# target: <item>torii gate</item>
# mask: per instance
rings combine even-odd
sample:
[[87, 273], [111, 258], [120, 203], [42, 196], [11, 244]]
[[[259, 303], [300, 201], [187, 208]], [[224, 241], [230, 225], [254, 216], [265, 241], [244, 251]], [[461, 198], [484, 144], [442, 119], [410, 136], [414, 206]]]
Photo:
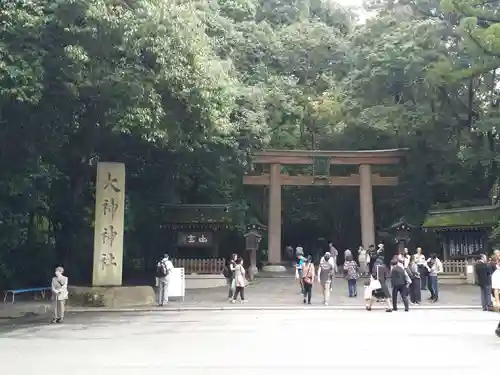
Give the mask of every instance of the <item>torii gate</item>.
[[[371, 172], [371, 165], [386, 165], [397, 164], [404, 155], [404, 149], [393, 149], [389, 150], [339, 151], [301, 150], [296, 151], [280, 150], [272, 150], [253, 153], [252, 163], [269, 165], [269, 173], [263, 173], [259, 175], [247, 175], [243, 177], [243, 185], [252, 185], [269, 186], [268, 239], [268, 257], [269, 265], [264, 268], [268, 271], [284, 271], [285, 269], [281, 263], [281, 211], [281, 186], [287, 185], [298, 186], [359, 186], [362, 245], [366, 248], [370, 245], [375, 243], [375, 233], [372, 186], [393, 186], [398, 184], [398, 177], [384, 177]], [[281, 173], [281, 165], [313, 165], [315, 170], [314, 176], [293, 176]], [[329, 176], [330, 165], [359, 165], [359, 174], [347, 176]]]

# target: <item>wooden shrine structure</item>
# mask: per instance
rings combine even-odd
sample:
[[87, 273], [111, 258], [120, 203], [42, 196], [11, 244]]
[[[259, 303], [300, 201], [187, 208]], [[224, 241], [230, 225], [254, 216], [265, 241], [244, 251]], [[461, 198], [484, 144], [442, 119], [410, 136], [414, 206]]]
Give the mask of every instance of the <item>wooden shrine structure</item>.
[[[393, 186], [398, 184], [398, 177], [387, 177], [372, 173], [371, 165], [391, 165], [398, 164], [405, 153], [405, 149], [393, 149], [389, 150], [341, 151], [301, 150], [271, 150], [253, 153], [253, 164], [269, 166], [269, 172], [258, 175], [246, 175], [243, 179], [243, 184], [250, 185], [269, 186], [268, 239], [268, 271], [285, 271], [281, 263], [281, 239], [282, 225], [281, 186], [359, 186], [362, 243], [365, 248], [375, 243], [375, 231], [372, 186]], [[313, 175], [296, 175], [282, 174], [282, 165], [313, 165]], [[330, 176], [330, 165], [358, 165], [358, 174], [352, 174], [348, 176]]]

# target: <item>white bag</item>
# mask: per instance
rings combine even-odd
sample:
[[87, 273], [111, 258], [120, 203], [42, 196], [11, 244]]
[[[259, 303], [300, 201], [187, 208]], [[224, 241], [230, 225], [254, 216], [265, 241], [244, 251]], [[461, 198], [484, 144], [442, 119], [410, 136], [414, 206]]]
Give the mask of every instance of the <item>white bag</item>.
[[376, 279], [371, 276], [370, 277], [370, 286], [371, 291], [374, 291], [382, 288], [382, 286], [379, 280], [378, 281], [379, 275], [379, 265], [377, 265], [376, 272], [377, 277]]
[[500, 289], [500, 269], [496, 269], [493, 273], [491, 277], [492, 287], [492, 289]]
[[299, 272], [297, 268], [295, 270], [295, 279], [298, 280], [299, 278]]

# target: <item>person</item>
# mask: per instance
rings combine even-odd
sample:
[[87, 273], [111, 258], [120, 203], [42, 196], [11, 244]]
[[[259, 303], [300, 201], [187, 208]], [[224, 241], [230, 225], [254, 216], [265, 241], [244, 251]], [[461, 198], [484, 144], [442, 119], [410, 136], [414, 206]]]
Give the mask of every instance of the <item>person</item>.
[[318, 281], [321, 285], [323, 297], [323, 301], [324, 305], [328, 305], [330, 296], [332, 276], [334, 272], [334, 266], [333, 261], [329, 252], [326, 252], [320, 261], [318, 268]]
[[329, 249], [328, 251], [331, 255], [332, 260], [334, 267], [334, 273], [337, 273], [338, 271], [338, 267], [337, 263], [338, 257], [338, 251], [334, 246], [332, 242], [330, 241], [328, 244]]
[[480, 254], [480, 259], [475, 265], [475, 273], [477, 284], [479, 285], [481, 298], [481, 303], [483, 311], [488, 311], [492, 310], [492, 287], [491, 283], [492, 269], [490, 265], [485, 254]]
[[422, 248], [421, 247], [417, 247], [415, 257], [415, 263], [417, 264], [419, 275], [420, 273], [420, 289], [422, 290], [426, 290], [427, 288], [427, 281], [428, 273], [426, 265], [426, 260], [425, 256], [422, 252]]
[[434, 252], [427, 261], [426, 266], [428, 273], [428, 287], [430, 294], [429, 300], [434, 303], [438, 301], [439, 294], [438, 291], [438, 274], [443, 271], [442, 263]]
[[306, 259], [303, 255], [303, 248], [299, 246], [299, 247], [296, 248], [296, 277], [299, 281], [300, 289], [300, 293], [304, 295], [304, 288], [302, 275], [303, 271], [303, 264], [305, 263]]
[[377, 252], [374, 244], [368, 246], [368, 255], [370, 259], [368, 265], [369, 263], [369, 273], [371, 274], [373, 270], [373, 267], [377, 257]]
[[352, 255], [347, 256], [347, 257], [343, 267], [346, 277], [348, 285], [348, 297], [357, 297], [357, 280], [359, 276], [357, 263], [354, 261]]
[[158, 306], [163, 306], [168, 303], [168, 287], [170, 279], [170, 275], [174, 267], [172, 263], [169, 259], [168, 254], [164, 254], [163, 258], [157, 263], [157, 268], [156, 273], [158, 289]]
[[306, 260], [303, 266], [302, 275], [303, 282], [304, 288], [303, 301], [304, 305], [306, 302], [311, 305], [312, 289], [313, 284], [315, 277], [315, 270], [311, 255], [309, 255]]
[[237, 260], [238, 256], [237, 254], [233, 253], [229, 259], [224, 270], [224, 276], [226, 277], [226, 281], [228, 286], [228, 299], [231, 301], [234, 294], [235, 288], [233, 281], [234, 279], [234, 269], [236, 264], [235, 261]]
[[364, 276], [368, 274], [369, 270], [370, 257], [366, 250], [365, 250], [363, 246], [360, 246], [358, 252], [359, 272], [361, 276]]
[[57, 267], [55, 270], [55, 275], [52, 279], [51, 285], [52, 297], [54, 304], [53, 318], [52, 323], [62, 323], [64, 319], [65, 311], [65, 303], [68, 298], [68, 278], [63, 275], [64, 271], [63, 267]]
[[409, 265], [410, 261], [410, 257], [408, 248], [404, 248], [403, 253], [403, 264], [405, 269], [407, 269]]
[[[373, 270], [371, 274], [372, 282], [370, 286], [372, 293], [372, 297], [368, 302], [366, 306], [366, 310], [371, 311], [374, 298], [380, 299], [387, 304], [386, 312], [392, 312], [391, 297], [389, 290], [387, 286], [386, 281], [389, 275], [389, 271], [387, 267], [384, 263], [384, 256], [381, 254], [379, 254], [373, 266]], [[380, 284], [380, 288], [373, 288], [372, 285], [374, 280], [378, 280]]]
[[403, 262], [394, 259], [390, 262], [392, 267], [390, 273], [391, 277], [392, 291], [392, 310], [397, 312], [397, 298], [399, 294], [403, 302], [405, 311], [409, 311], [409, 305], [407, 295], [407, 289], [411, 282], [410, 278], [405, 270]]
[[416, 254], [410, 257], [410, 262], [408, 268], [408, 273], [412, 281], [409, 288], [410, 300], [411, 303], [417, 305], [421, 303], [421, 289], [420, 275], [418, 267], [416, 263]]
[[243, 266], [243, 261], [241, 257], [237, 257], [235, 261], [234, 270], [234, 292], [232, 300], [232, 303], [235, 303], [239, 295], [240, 301], [242, 303], [246, 301], [245, 299], [244, 290], [247, 284], [246, 273], [245, 269]]
[[[491, 277], [491, 286], [493, 295], [492, 302], [494, 310], [499, 311], [500, 309], [500, 258], [494, 254], [494, 258], [496, 259], [497, 263]], [[495, 330], [495, 334], [500, 338], [500, 321], [499, 321]]]

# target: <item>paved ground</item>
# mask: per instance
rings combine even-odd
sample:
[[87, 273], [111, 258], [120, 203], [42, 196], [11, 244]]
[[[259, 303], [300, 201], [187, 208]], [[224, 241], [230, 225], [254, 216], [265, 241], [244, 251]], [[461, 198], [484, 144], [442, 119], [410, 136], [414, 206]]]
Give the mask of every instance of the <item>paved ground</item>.
[[[299, 292], [298, 282], [292, 278], [269, 278], [265, 279], [258, 279], [244, 291], [249, 302], [245, 304], [245, 308], [273, 308], [282, 307], [291, 308], [302, 305], [302, 298]], [[465, 307], [480, 307], [480, 299], [478, 287], [469, 285], [440, 285], [440, 299], [438, 303], [434, 304], [427, 302], [428, 292], [423, 290], [423, 307], [447, 307], [456, 306]], [[227, 288], [213, 288], [209, 289], [187, 290], [184, 302], [177, 300], [172, 300], [168, 307], [187, 309], [197, 308], [202, 309], [219, 309], [234, 305], [228, 304], [227, 293]], [[50, 301], [26, 302], [19, 301], [14, 304], [6, 304], [0, 303], [0, 323], [8, 317], [20, 317], [26, 315], [42, 315], [51, 309]], [[349, 298], [347, 294], [347, 284], [345, 280], [338, 278], [335, 282], [329, 305], [335, 307], [352, 308], [356, 307], [360, 308], [364, 305], [363, 296], [363, 279], [358, 282], [358, 298]], [[317, 305], [322, 303], [322, 299], [319, 284], [315, 284], [313, 288], [313, 304]], [[81, 309], [73, 307], [75, 311]]]
[[84, 314], [70, 315], [64, 325], [26, 326], [0, 333], [0, 361], [2, 373], [19, 375], [46, 374], [63, 371], [76, 375], [109, 375], [150, 374], [201, 375], [298, 374], [331, 375], [334, 370], [341, 370], [343, 374], [360, 374], [364, 372], [372, 375], [411, 374], [474, 374], [480, 371], [495, 370], [495, 359], [500, 349], [500, 339], [493, 334], [499, 314], [476, 311], [418, 311], [386, 313], [381, 310], [367, 311], [332, 311], [314, 308], [292, 311], [270, 311], [162, 312], [134, 314]]
[[[279, 305], [292, 306], [302, 303], [302, 298], [299, 294], [299, 290], [298, 281], [290, 278], [275, 278], [273, 279], [257, 279], [254, 284], [247, 287], [245, 291], [246, 297], [251, 305], [268, 306], [274, 306]], [[478, 287], [469, 285], [440, 285], [440, 299], [437, 305], [457, 305], [480, 306], [480, 297]], [[183, 305], [192, 306], [220, 306], [227, 305], [227, 288], [214, 288], [210, 289], [187, 290]], [[363, 305], [363, 284], [365, 280], [358, 280], [358, 298], [348, 298], [347, 283], [344, 279], [337, 278], [334, 283], [333, 291], [331, 295], [330, 305], [351, 306], [356, 306]], [[319, 284], [314, 284], [313, 289], [313, 303], [318, 304], [322, 302], [322, 298]], [[425, 301], [430, 294], [426, 291], [422, 291], [423, 303], [429, 305], [429, 303]], [[173, 302], [172, 305], [175, 306], [180, 302]]]

